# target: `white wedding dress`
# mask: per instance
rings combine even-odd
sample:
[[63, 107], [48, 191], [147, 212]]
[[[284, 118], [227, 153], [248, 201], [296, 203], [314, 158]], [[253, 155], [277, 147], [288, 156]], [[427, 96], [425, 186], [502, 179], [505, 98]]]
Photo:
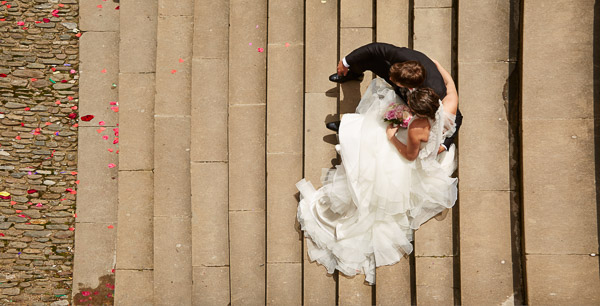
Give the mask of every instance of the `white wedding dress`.
[[[390, 265], [400, 261], [404, 254], [412, 253], [413, 231], [435, 215], [454, 205], [457, 197], [457, 179], [450, 177], [456, 168], [454, 144], [448, 150], [438, 155], [437, 150], [447, 135], [455, 133], [454, 115], [444, 112], [441, 102], [435, 120], [430, 120], [431, 127], [428, 142], [422, 143], [417, 159], [411, 162], [402, 157], [386, 136], [387, 123], [383, 121], [383, 115], [390, 102], [400, 101], [390, 85], [380, 78], [375, 78], [362, 97], [355, 114], [344, 114], [339, 131], [339, 147], [342, 163], [332, 169], [325, 169], [321, 179], [323, 186], [316, 190], [311, 183], [302, 178], [296, 185], [301, 194], [297, 217], [307, 239], [309, 257], [327, 268], [329, 274], [336, 269], [348, 276], [363, 273], [368, 284], [375, 284], [375, 267], [385, 265]], [[406, 144], [407, 129], [400, 128], [396, 136]]]

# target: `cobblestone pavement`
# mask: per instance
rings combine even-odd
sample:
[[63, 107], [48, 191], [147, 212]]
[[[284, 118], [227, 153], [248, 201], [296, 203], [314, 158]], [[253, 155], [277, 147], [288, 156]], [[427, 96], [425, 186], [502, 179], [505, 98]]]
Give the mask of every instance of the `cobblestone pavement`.
[[78, 4], [76, 0], [26, 0], [22, 1], [2, 1], [0, 7], [0, 96], [0, 228], [0, 304], [8, 303], [38, 305], [66, 305], [72, 286], [72, 259], [77, 181], [78, 63]]

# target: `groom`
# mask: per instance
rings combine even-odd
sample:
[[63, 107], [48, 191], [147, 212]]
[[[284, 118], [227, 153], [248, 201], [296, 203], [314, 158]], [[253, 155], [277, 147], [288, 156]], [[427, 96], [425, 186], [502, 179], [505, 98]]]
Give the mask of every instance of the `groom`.
[[[353, 51], [340, 61], [337, 68], [337, 72], [329, 77], [330, 81], [340, 83], [352, 80], [362, 80], [365, 71], [370, 70], [390, 84], [398, 95], [406, 102], [408, 93], [414, 88], [421, 87], [431, 87], [442, 100], [446, 95], [446, 87], [442, 77], [435, 64], [424, 54], [414, 50], [385, 43], [370, 43]], [[456, 132], [444, 141], [438, 153], [448, 149], [454, 141], [462, 121], [462, 115], [457, 108], [456, 119]], [[328, 128], [335, 131], [339, 129], [339, 121], [326, 124]]]

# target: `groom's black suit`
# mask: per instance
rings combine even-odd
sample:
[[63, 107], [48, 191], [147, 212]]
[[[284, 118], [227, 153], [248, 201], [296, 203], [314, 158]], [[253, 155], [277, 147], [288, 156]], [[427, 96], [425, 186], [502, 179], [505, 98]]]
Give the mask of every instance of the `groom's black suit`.
[[[421, 87], [428, 87], [433, 89], [442, 100], [446, 95], [446, 87], [442, 77], [435, 64], [427, 56], [420, 52], [408, 48], [400, 47], [385, 43], [370, 43], [353, 51], [344, 58], [349, 66], [349, 73], [355, 74], [360, 74], [366, 70], [370, 70], [390, 84], [395, 90], [398, 95], [406, 101], [406, 92], [394, 84], [389, 78], [389, 70], [393, 64], [412, 60], [420, 62], [424, 67], [426, 71], [426, 77]], [[443, 143], [448, 148], [453, 143], [462, 122], [462, 115], [457, 108], [456, 119], [456, 132]]]

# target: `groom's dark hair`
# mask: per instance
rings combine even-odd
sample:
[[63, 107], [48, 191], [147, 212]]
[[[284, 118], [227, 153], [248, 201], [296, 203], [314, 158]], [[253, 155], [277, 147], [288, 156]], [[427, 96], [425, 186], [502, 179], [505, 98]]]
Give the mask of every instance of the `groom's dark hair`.
[[410, 88], [414, 88], [418, 87], [423, 83], [426, 78], [426, 70], [420, 62], [416, 61], [404, 61], [406, 62], [397, 63], [393, 64], [390, 69], [390, 78], [393, 82], [397, 82], [405, 86]]
[[435, 120], [435, 115], [440, 104], [438, 96], [433, 89], [425, 87], [426, 88], [419, 88], [411, 92], [408, 96], [409, 103], [409, 107], [413, 113], [421, 116], [425, 116]]

